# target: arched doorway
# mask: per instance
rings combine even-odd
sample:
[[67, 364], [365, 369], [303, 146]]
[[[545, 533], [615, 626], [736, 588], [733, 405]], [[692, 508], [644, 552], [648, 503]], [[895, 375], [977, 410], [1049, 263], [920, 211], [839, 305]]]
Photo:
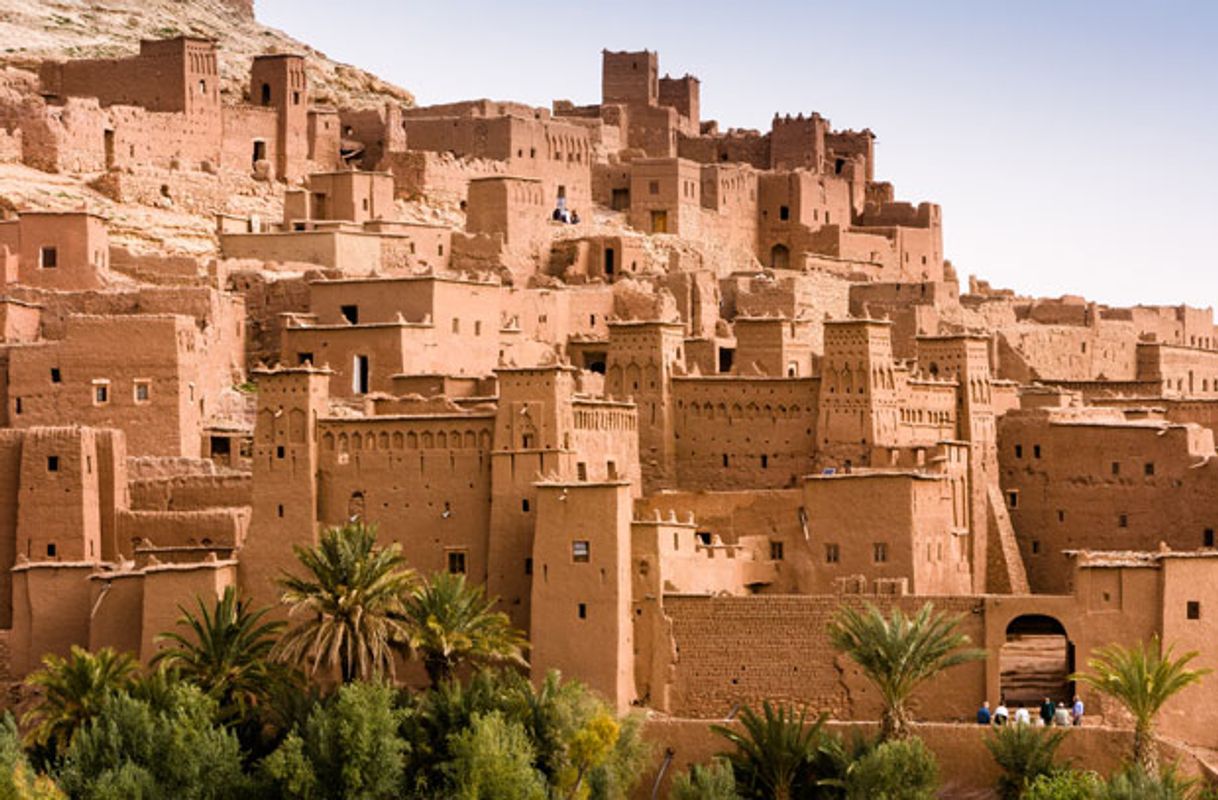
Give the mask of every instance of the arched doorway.
[[1001, 698], [1010, 706], [1028, 705], [1036, 708], [1047, 696], [1055, 702], [1071, 703], [1074, 692], [1074, 683], [1068, 678], [1074, 671], [1074, 648], [1062, 623], [1051, 616], [1036, 614], [1018, 616], [1007, 625], [1006, 640], [999, 654]]
[[784, 244], [777, 244], [772, 247], [771, 252], [770, 267], [776, 269], [784, 269], [789, 267], [790, 257], [789, 249]]

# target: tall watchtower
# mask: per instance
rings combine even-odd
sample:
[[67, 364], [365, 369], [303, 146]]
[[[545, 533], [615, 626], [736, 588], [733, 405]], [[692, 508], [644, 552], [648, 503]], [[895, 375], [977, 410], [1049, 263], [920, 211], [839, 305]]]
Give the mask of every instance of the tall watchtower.
[[602, 103], [607, 104], [617, 104], [655, 106], [659, 99], [659, 82], [658, 53], [650, 51], [620, 52], [604, 50], [602, 72]]
[[276, 173], [279, 178], [290, 180], [305, 174], [308, 154], [308, 83], [303, 56], [288, 54], [269, 54], [255, 57], [251, 68], [250, 99], [253, 105], [271, 107], [277, 109]]
[[327, 409], [331, 370], [306, 366], [287, 369], [255, 370], [253, 374], [258, 386], [258, 408], [254, 434], [253, 473], [253, 504], [250, 528], [240, 554], [239, 581], [243, 591], [260, 604], [274, 604], [278, 594], [275, 582], [282, 570], [291, 568], [296, 563], [292, 545], [311, 546], [317, 542], [317, 481], [318, 463], [317, 420]]

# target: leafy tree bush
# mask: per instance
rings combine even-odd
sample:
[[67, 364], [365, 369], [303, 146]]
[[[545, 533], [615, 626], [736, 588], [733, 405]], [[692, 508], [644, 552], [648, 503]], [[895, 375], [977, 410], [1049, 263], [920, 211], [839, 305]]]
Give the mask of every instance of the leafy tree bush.
[[1097, 800], [1193, 800], [1199, 796], [1197, 782], [1184, 778], [1172, 765], [1156, 773], [1149, 773], [1139, 766], [1135, 764], [1111, 776], [1097, 797]]
[[669, 798], [673, 800], [740, 800], [740, 796], [737, 792], [732, 766], [725, 758], [715, 758], [707, 765], [694, 764], [687, 772], [675, 776]]
[[1051, 773], [1040, 775], [1030, 782], [1020, 796], [1021, 800], [1098, 800], [1104, 785], [1099, 776], [1092, 771], [1058, 770]]
[[370, 800], [398, 798], [402, 776], [405, 742], [397, 735], [402, 715], [394, 706], [394, 692], [382, 684], [357, 682], [344, 685], [334, 697], [314, 708], [303, 728], [290, 733], [278, 749], [262, 762], [263, 779], [282, 797], [303, 800], [344, 800], [349, 797]]
[[159, 707], [121, 691], [111, 694], [94, 718], [79, 731], [68, 750], [58, 777], [61, 785], [71, 797], [86, 800], [108, 800], [120, 798], [141, 798], [145, 800], [216, 800], [238, 797], [249, 788], [242, 769], [240, 748], [235, 736], [213, 721], [217, 711], [215, 703], [194, 686], [180, 682], [158, 699]]
[[849, 767], [845, 783], [847, 800], [929, 800], [934, 797], [938, 786], [938, 765], [933, 755], [918, 738], [911, 737], [881, 743]]
[[996, 727], [983, 741], [1002, 772], [996, 787], [1002, 800], [1016, 800], [1021, 797], [1025, 787], [1042, 775], [1049, 775], [1055, 771], [1055, 754], [1067, 735], [1066, 730], [1036, 727], [1029, 725], [1014, 724]]
[[0, 720], [0, 800], [64, 800], [65, 796], [48, 776], [38, 774], [31, 766], [22, 748], [20, 737], [15, 720], [7, 711]]
[[469, 727], [453, 735], [451, 746], [453, 759], [448, 766], [454, 789], [454, 796], [459, 800], [547, 800], [546, 784], [541, 774], [534, 766], [534, 749], [520, 723], [507, 721], [499, 711], [488, 714], [475, 714]]

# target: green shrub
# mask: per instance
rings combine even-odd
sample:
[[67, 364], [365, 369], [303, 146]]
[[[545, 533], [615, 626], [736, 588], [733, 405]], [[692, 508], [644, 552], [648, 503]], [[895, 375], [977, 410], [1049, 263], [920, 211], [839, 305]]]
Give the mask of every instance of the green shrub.
[[0, 719], [0, 800], [61, 800], [65, 797], [48, 777], [37, 774], [30, 764], [22, 748], [19, 734], [16, 723], [11, 714], [6, 712]]
[[1058, 770], [1051, 773], [1040, 775], [1028, 783], [1019, 800], [1098, 800], [1104, 783], [1097, 774], [1089, 771]]
[[397, 736], [401, 713], [394, 709], [394, 690], [381, 684], [355, 682], [343, 686], [335, 696], [313, 710], [303, 728], [292, 732], [276, 751], [262, 761], [263, 776], [279, 796], [293, 800], [339, 800], [354, 797], [370, 800], [397, 798], [403, 768], [405, 743]]
[[1055, 771], [1055, 760], [1056, 752], [1067, 735], [1066, 730], [1039, 727], [1023, 724], [1013, 724], [994, 728], [992, 732], [983, 742], [1002, 771], [996, 787], [1002, 800], [1018, 800], [1026, 787], [1042, 775], [1048, 775]]
[[707, 765], [694, 764], [688, 772], [679, 774], [674, 778], [672, 789], [669, 796], [670, 800], [739, 800], [740, 796], [737, 792], [733, 771], [730, 764], [722, 758], [715, 758]]
[[521, 724], [506, 721], [500, 711], [489, 714], [474, 716], [468, 728], [455, 734], [451, 746], [453, 759], [449, 766], [456, 799], [461, 800], [546, 800], [546, 783], [534, 765], [535, 751]]
[[1132, 766], [1112, 775], [1096, 800], [1193, 800], [1197, 793], [1196, 782], [1185, 778], [1172, 766], [1165, 767], [1157, 776], [1148, 774], [1138, 767]]
[[125, 692], [114, 693], [102, 705], [95, 717], [80, 730], [68, 749], [58, 778], [66, 793], [79, 800], [107, 800], [125, 798], [192, 800], [216, 800], [242, 796], [249, 784], [243, 772], [240, 747], [234, 734], [213, 722], [217, 706], [196, 687], [181, 682], [158, 694], [155, 705], [147, 700], [134, 698]]
[[846, 796], [848, 800], [929, 800], [934, 797], [938, 786], [938, 765], [933, 755], [919, 738], [908, 738], [881, 743], [848, 768], [846, 780]]

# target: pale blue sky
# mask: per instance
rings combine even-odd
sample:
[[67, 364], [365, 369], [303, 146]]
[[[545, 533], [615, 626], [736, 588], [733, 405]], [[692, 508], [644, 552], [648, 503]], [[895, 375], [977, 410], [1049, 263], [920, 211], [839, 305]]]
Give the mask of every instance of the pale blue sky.
[[587, 104], [599, 100], [601, 48], [659, 50], [661, 72], [702, 78], [702, 116], [726, 126], [767, 128], [774, 112], [820, 112], [837, 128], [871, 128], [877, 135], [877, 178], [894, 182], [900, 200], [940, 202], [944, 209], [945, 249], [963, 279], [971, 273], [1026, 294], [1079, 293], [1103, 303], [1218, 303], [1218, 1], [1190, 0], [1068, 2], [1064, 0], [886, 2], [664, 2], [407, 1], [255, 0], [258, 16], [337, 59], [359, 65], [414, 92], [421, 104], [489, 96], [547, 106], [556, 97]]

